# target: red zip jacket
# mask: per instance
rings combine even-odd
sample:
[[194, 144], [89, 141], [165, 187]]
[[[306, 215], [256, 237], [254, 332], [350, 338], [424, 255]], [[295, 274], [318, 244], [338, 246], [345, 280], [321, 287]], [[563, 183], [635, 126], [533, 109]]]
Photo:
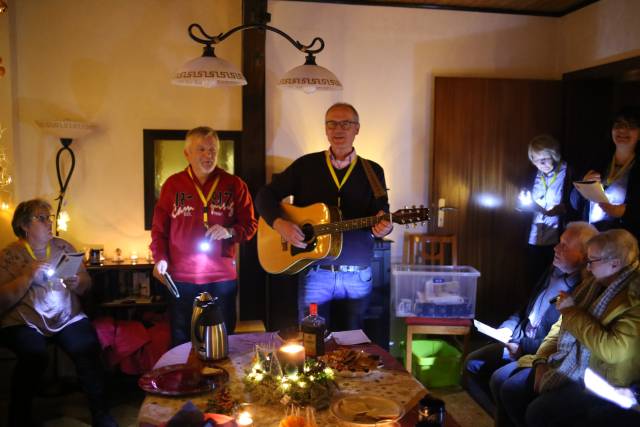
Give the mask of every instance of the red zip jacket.
[[155, 206], [151, 233], [152, 241], [150, 246], [155, 262], [165, 259], [168, 263], [168, 270], [175, 281], [199, 284], [232, 280], [236, 279], [235, 252], [235, 244], [252, 238], [257, 231], [257, 221], [254, 215], [252, 199], [245, 181], [217, 167], [212, 172], [201, 190], [206, 197], [216, 178], [221, 177], [208, 205], [208, 225], [218, 224], [234, 230], [233, 237], [212, 242], [210, 251], [206, 252], [199, 251], [199, 243], [204, 240], [206, 230], [203, 221], [203, 203], [195, 188], [197, 179], [192, 180], [187, 171], [190, 166], [183, 171], [170, 176], [163, 185], [158, 202]]

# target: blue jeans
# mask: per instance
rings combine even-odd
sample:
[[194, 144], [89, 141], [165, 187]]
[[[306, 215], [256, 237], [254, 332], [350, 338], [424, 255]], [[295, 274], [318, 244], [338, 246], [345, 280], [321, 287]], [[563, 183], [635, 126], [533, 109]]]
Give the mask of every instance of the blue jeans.
[[[534, 370], [530, 368], [517, 369], [517, 362], [513, 362], [499, 369], [495, 374], [496, 378], [492, 378], [493, 384], [490, 386], [495, 389], [496, 405], [497, 409], [496, 416], [496, 427], [510, 426], [525, 427], [525, 412], [529, 404], [536, 396], [533, 390], [534, 376]], [[504, 378], [500, 387], [499, 381]]]
[[202, 284], [196, 284], [181, 282], [175, 283], [180, 295], [180, 298], [169, 297], [169, 305], [170, 321], [172, 344], [174, 346], [191, 341], [191, 319], [194, 299], [202, 292], [208, 292], [213, 298], [217, 297], [219, 303], [222, 307], [227, 333], [231, 334], [235, 331], [236, 315], [236, 297], [237, 291], [236, 280], [227, 281]]
[[501, 395], [501, 390], [504, 383], [515, 375], [523, 371], [520, 378], [513, 379], [512, 387], [518, 382], [526, 381], [529, 375], [530, 368], [519, 368], [517, 362], [515, 361], [502, 366], [493, 373], [490, 379], [489, 385], [493, 399], [495, 403], [494, 418], [496, 427], [509, 426], [513, 425], [505, 410]]
[[[298, 284], [298, 316], [300, 322], [309, 312], [309, 304], [318, 303], [318, 314], [325, 318], [328, 329], [335, 331], [344, 330], [363, 329], [363, 318], [369, 303], [369, 299], [372, 289], [372, 274], [370, 266], [356, 272], [345, 272], [325, 270], [316, 267], [312, 267], [300, 274]], [[337, 319], [331, 319], [331, 305], [337, 305], [340, 310], [333, 310], [338, 314]]]
[[581, 383], [572, 382], [555, 389], [541, 394], [531, 402], [526, 411], [526, 418], [527, 426], [531, 427], [610, 426], [620, 427], [627, 426], [640, 426], [640, 413], [625, 410], [603, 400], [587, 391]]
[[96, 333], [89, 320], [85, 318], [67, 326], [57, 333], [49, 337], [44, 336], [34, 329], [26, 325], [12, 326], [0, 329], [0, 344], [8, 348], [16, 354], [17, 360], [11, 379], [11, 396], [8, 414], [8, 426], [18, 426], [28, 424], [28, 418], [31, 413], [31, 405], [37, 391], [41, 384], [41, 380], [49, 362], [49, 355], [47, 349], [47, 342], [52, 342], [59, 346], [70, 358], [74, 363], [80, 383], [88, 398], [90, 409], [94, 418], [107, 411], [104, 386], [103, 369], [100, 358], [101, 350]]
[[510, 357], [505, 357], [505, 349], [502, 344], [492, 343], [470, 353], [467, 357], [464, 363], [464, 372], [463, 383], [464, 387], [475, 401], [489, 414], [493, 414], [495, 409], [494, 401], [492, 395], [489, 384], [491, 377], [497, 369], [512, 361]]

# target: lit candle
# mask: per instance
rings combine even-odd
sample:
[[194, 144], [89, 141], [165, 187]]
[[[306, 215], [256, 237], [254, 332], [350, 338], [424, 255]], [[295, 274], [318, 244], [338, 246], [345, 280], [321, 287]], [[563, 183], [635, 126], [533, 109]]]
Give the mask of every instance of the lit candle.
[[240, 426], [252, 426], [253, 424], [253, 420], [251, 414], [247, 411], [242, 411], [238, 416], [236, 420], [237, 425]]
[[289, 343], [282, 346], [278, 351], [278, 358], [283, 369], [287, 374], [291, 371], [298, 372], [302, 372], [304, 366], [305, 356], [304, 347], [298, 343]]
[[138, 256], [136, 251], [132, 251], [130, 257], [132, 264], [136, 264], [138, 259]]

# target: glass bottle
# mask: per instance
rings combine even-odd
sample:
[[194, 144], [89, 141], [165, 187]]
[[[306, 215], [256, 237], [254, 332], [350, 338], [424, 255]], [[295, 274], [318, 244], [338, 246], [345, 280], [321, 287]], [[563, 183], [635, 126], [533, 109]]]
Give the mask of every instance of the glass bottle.
[[311, 303], [310, 306], [309, 315], [302, 320], [301, 329], [303, 336], [303, 343], [306, 356], [314, 357], [319, 356], [324, 354], [324, 338], [326, 327], [325, 319], [317, 314], [317, 303]]

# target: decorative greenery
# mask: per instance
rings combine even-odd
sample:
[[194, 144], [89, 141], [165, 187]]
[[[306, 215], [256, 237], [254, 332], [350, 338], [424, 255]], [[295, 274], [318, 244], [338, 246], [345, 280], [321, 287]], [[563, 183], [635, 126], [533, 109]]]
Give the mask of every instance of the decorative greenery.
[[285, 405], [294, 404], [300, 406], [312, 406], [319, 410], [328, 407], [333, 392], [336, 387], [333, 370], [322, 362], [312, 359], [307, 359], [304, 364], [303, 372], [283, 373], [279, 362], [274, 353], [263, 355], [258, 352], [251, 367], [244, 379], [245, 388], [256, 402], [263, 404], [279, 402]]

